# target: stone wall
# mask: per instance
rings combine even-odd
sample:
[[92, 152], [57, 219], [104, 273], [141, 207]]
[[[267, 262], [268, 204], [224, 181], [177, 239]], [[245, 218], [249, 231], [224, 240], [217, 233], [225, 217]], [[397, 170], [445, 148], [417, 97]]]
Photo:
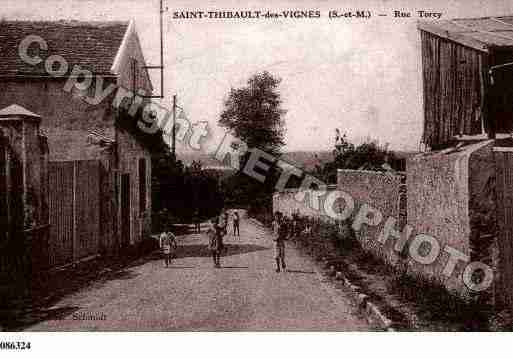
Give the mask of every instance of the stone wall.
[[[457, 149], [453, 148], [442, 151], [423, 154], [409, 159], [407, 163], [408, 223], [413, 229], [412, 237], [417, 234], [426, 234], [436, 238], [441, 248], [440, 258], [431, 265], [423, 265], [409, 260], [411, 270], [426, 277], [438, 280], [449, 289], [465, 296], [469, 292], [462, 280], [462, 274], [466, 264], [459, 262], [451, 276], [447, 277], [442, 273], [450, 255], [443, 250], [447, 245], [466, 255], [472, 261], [482, 261], [494, 266], [491, 255], [495, 228], [495, 203], [494, 196], [495, 170], [492, 151], [493, 141], [485, 141]], [[492, 238], [484, 246], [480, 245], [486, 238]]]
[[401, 199], [406, 201], [406, 197], [402, 197], [401, 191], [404, 175], [371, 171], [343, 170], [338, 170], [338, 190], [345, 192], [353, 198], [354, 202], [354, 210], [353, 210], [350, 223], [354, 224], [355, 219], [364, 204], [370, 206], [381, 213], [382, 218], [378, 225], [372, 226], [362, 224], [361, 228], [355, 231], [356, 238], [364, 248], [372, 252], [386, 261], [392, 264], [396, 264], [399, 259], [399, 254], [392, 249], [393, 241], [387, 241], [384, 246], [378, 240], [379, 236], [383, 229], [387, 219], [392, 218], [396, 220], [398, 224], [403, 222], [401, 207]]
[[37, 115], [26, 115], [26, 109], [13, 107], [2, 110], [0, 121], [0, 189], [0, 205], [2, 209], [0, 213], [2, 252], [0, 256], [0, 271], [8, 274], [14, 279], [17, 274], [28, 273], [32, 270], [37, 271], [46, 268], [46, 244], [48, 240], [48, 226], [49, 222], [47, 168], [48, 170], [46, 139], [40, 135], [39, 126], [41, 118]]
[[[324, 203], [326, 198], [332, 191], [336, 190], [336, 186], [330, 185], [327, 190], [323, 192], [314, 190], [310, 191], [301, 191], [297, 189], [289, 189], [273, 194], [273, 212], [279, 211], [290, 217], [292, 214], [297, 213], [303, 216], [307, 216], [312, 218], [321, 219], [328, 222], [331, 219], [325, 214], [324, 207]], [[311, 204], [315, 201], [317, 204]]]
[[[119, 165], [119, 174], [125, 173], [130, 175], [130, 219], [131, 225], [130, 244], [134, 245], [141, 241], [144, 237], [150, 234], [151, 228], [151, 156], [148, 150], [143, 147], [131, 134], [121, 129], [118, 129], [117, 136], [117, 149]], [[139, 189], [140, 181], [146, 182], [146, 207], [144, 211], [141, 211]], [[139, 178], [139, 162], [142, 158], [146, 161], [146, 178]], [[121, 223], [121, 214], [120, 209], [118, 214], [120, 217], [119, 223]], [[121, 203], [121, 193], [119, 193], [119, 203]]]
[[[41, 128], [47, 137], [50, 154], [50, 161], [98, 159], [97, 149], [87, 143], [87, 136], [92, 129], [103, 129], [112, 130], [114, 126], [115, 110], [112, 106], [113, 95], [97, 105], [88, 104], [76, 90], [69, 92], [64, 91], [65, 79], [2, 79], [2, 90], [0, 94], [0, 108], [13, 104], [18, 104], [42, 116]], [[95, 87], [93, 84], [90, 89], [90, 96]], [[103, 86], [107, 86], [107, 81]]]
[[[429, 280], [434, 280], [453, 292], [467, 298], [471, 292], [463, 282], [463, 272], [469, 262], [481, 262], [490, 266], [494, 272], [494, 282], [487, 292], [492, 294], [493, 301], [501, 300], [501, 292], [510, 291], [510, 286], [502, 272], [506, 273], [504, 268], [500, 269], [500, 257], [502, 267], [511, 255], [511, 246], [498, 243], [497, 234], [496, 164], [493, 153], [494, 140], [488, 140], [439, 151], [421, 154], [407, 160], [406, 174], [394, 174], [368, 171], [338, 170], [337, 190], [347, 193], [354, 201], [354, 207], [346, 225], [354, 228], [357, 239], [363, 247], [393, 265]], [[289, 215], [296, 212], [300, 214], [323, 219], [329, 219], [324, 211], [315, 210], [306, 200], [302, 200], [301, 192], [288, 190], [274, 195], [273, 208]], [[409, 247], [414, 238], [421, 234], [435, 238], [441, 249], [432, 264], [422, 264], [412, 258]], [[456, 250], [468, 257], [467, 261], [459, 260], [450, 276], [445, 270], [451, 256], [447, 250]], [[365, 208], [370, 209], [369, 221], [375, 218], [372, 212], [379, 212], [378, 224], [362, 224], [360, 228], [355, 227], [358, 216]], [[403, 231], [401, 240], [390, 236], [384, 237], [387, 220], [394, 220], [391, 228], [397, 232]], [[418, 248], [418, 256], [423, 257], [431, 253], [429, 244]], [[321, 197], [321, 209], [326, 198], [333, 189]], [[403, 247], [395, 248], [396, 243], [404, 243]], [[409, 228], [410, 232], [402, 230]]]

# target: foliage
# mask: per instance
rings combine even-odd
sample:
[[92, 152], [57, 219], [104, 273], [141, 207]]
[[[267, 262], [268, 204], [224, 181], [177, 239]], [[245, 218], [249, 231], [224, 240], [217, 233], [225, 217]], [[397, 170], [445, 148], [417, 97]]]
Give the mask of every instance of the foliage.
[[224, 205], [218, 175], [203, 169], [197, 166], [191, 167], [184, 166], [181, 161], [175, 161], [169, 152], [153, 159], [152, 180], [152, 188], [153, 192], [152, 205], [155, 212], [165, 211], [171, 216], [173, 216], [173, 221], [190, 222], [194, 216], [198, 215], [200, 219], [205, 219], [218, 214]]
[[[419, 319], [442, 328], [455, 328], [466, 331], [477, 330], [488, 330], [488, 320], [492, 312], [491, 301], [488, 293], [484, 292], [479, 295], [472, 295], [465, 299], [447, 290], [442, 283], [434, 278], [429, 279], [408, 270], [407, 262], [403, 261], [392, 265], [375, 254], [363, 248], [353, 233], [343, 231], [344, 226], [352, 227], [347, 223], [336, 224], [298, 215], [296, 219], [301, 230], [308, 224], [312, 227], [309, 235], [302, 234], [294, 238], [299, 248], [317, 259], [327, 259], [326, 263], [340, 271], [355, 284], [365, 289], [366, 294], [376, 299], [377, 303], [381, 302], [385, 310], [391, 315], [397, 316], [397, 311], [384, 299], [392, 297], [395, 303], [399, 302], [405, 308], [412, 308]], [[513, 322], [510, 313], [504, 312], [494, 318], [500, 330], [510, 329]], [[368, 286], [369, 280], [384, 281], [384, 291], [378, 291]], [[398, 321], [399, 326], [410, 323], [402, 323]]]
[[162, 129], [158, 129], [153, 133], [148, 133], [144, 131], [139, 127], [138, 123], [143, 116], [141, 107], [134, 115], [131, 115], [125, 106], [120, 106], [118, 116], [118, 120], [116, 124], [119, 128], [123, 129], [130, 133], [137, 141], [143, 145], [153, 154], [163, 154], [169, 152], [169, 145], [164, 141]]
[[222, 191], [225, 201], [229, 207], [247, 208], [250, 214], [258, 212], [266, 209], [271, 211], [272, 205], [272, 195], [274, 190], [274, 186], [277, 180], [277, 172], [275, 168], [271, 167], [266, 176], [266, 181], [263, 183], [249, 176], [242, 172], [238, 172], [222, 181]]
[[403, 170], [402, 165], [402, 161], [392, 152], [381, 146], [375, 141], [368, 140], [360, 145], [356, 145], [347, 141], [341, 145], [337, 146], [334, 152], [335, 156], [334, 161], [326, 164], [315, 174], [320, 179], [328, 183], [336, 183], [336, 173], [337, 169], [351, 169], [355, 170], [359, 169], [385, 172], [388, 170], [398, 171]]
[[239, 139], [245, 142], [249, 148], [257, 148], [275, 154], [284, 144], [284, 125], [282, 117], [286, 112], [281, 108], [282, 104], [278, 90], [281, 79], [274, 77], [268, 72], [262, 72], [254, 75], [249, 79], [246, 86], [236, 89], [232, 88], [224, 104], [224, 108], [219, 121], [220, 126], [228, 129]]
[[[246, 86], [236, 89], [232, 88], [224, 104], [224, 108], [219, 121], [220, 126], [229, 129], [235, 137], [246, 143], [249, 149], [256, 148], [275, 156], [279, 155], [280, 149], [284, 144], [284, 137], [285, 129], [282, 117], [285, 113], [281, 106], [280, 94], [278, 88], [281, 80], [267, 72], [254, 74], [248, 81]], [[241, 171], [223, 180], [222, 186], [224, 197], [229, 205], [248, 208], [250, 213], [255, 213], [272, 207], [272, 195], [278, 176], [278, 170], [272, 162], [268, 164], [272, 167], [266, 173], [266, 179], [264, 183], [250, 177]], [[243, 169], [249, 158], [249, 153], [241, 158], [241, 169]]]

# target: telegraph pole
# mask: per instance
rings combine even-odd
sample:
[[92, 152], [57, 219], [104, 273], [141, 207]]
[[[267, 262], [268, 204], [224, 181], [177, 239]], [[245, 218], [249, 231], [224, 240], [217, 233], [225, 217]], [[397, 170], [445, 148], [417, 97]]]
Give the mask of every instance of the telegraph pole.
[[173, 95], [173, 109], [172, 114], [173, 118], [172, 129], [172, 153], [173, 161], [176, 161], [176, 133], [175, 129], [176, 125], [176, 110], [177, 106], [176, 101], [176, 95], [177, 94]]
[[163, 6], [163, 0], [160, 0], [160, 17], [159, 15], [160, 21], [160, 53], [161, 81], [161, 91], [160, 96], [162, 100], [164, 97], [164, 51], [163, 30], [163, 15], [164, 11]]
[[163, 27], [163, 15], [166, 10], [167, 12], [167, 6], [165, 10], [163, 7], [163, 0], [160, 0], [159, 20], [160, 36], [160, 65], [146, 66], [143, 68], [150, 69], [160, 69], [160, 85], [161, 89], [159, 95], [147, 95], [141, 97], [145, 98], [155, 98], [164, 99], [164, 50]]

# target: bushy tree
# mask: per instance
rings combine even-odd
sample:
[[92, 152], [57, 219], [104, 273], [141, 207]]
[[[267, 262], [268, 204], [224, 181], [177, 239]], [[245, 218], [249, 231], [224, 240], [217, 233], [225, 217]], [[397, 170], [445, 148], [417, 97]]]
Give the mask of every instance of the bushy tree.
[[254, 75], [248, 80], [247, 85], [237, 89], [232, 88], [224, 104], [224, 108], [219, 121], [220, 126], [228, 129], [238, 138], [246, 143], [250, 149], [254, 147], [275, 154], [284, 144], [284, 134], [285, 130], [282, 116], [286, 113], [281, 107], [282, 103], [278, 89], [281, 79], [273, 76], [268, 72], [262, 72]]
[[[278, 87], [281, 80], [267, 72], [262, 72], [254, 75], [250, 78], [245, 86], [237, 89], [231, 89], [224, 104], [224, 109], [219, 120], [219, 125], [229, 130], [236, 137], [247, 144], [248, 148], [257, 148], [275, 156], [279, 156], [281, 147], [285, 144], [284, 139], [285, 130], [283, 118], [285, 112], [282, 108], [282, 104]], [[240, 206], [247, 207], [252, 212], [263, 210], [272, 203], [272, 195], [277, 177], [277, 169], [271, 164], [271, 169], [267, 172], [266, 181], [262, 183], [248, 176], [240, 171], [236, 173], [231, 177], [224, 180], [223, 184], [224, 194], [227, 202], [234, 206]], [[242, 156], [240, 169], [244, 168], [249, 155]]]

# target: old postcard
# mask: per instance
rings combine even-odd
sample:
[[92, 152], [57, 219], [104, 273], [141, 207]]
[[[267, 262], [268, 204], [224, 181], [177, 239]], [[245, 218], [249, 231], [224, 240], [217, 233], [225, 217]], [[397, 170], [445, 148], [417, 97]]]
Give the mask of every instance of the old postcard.
[[[510, 331], [513, 326], [513, 7], [512, 1], [370, 0], [363, 1], [307, 0], [242, 1], [159, 0], [1, 0], [0, 29], [0, 330], [13, 333], [28, 332], [429, 332]], [[0, 351], [31, 351], [31, 340], [0, 338]]]

